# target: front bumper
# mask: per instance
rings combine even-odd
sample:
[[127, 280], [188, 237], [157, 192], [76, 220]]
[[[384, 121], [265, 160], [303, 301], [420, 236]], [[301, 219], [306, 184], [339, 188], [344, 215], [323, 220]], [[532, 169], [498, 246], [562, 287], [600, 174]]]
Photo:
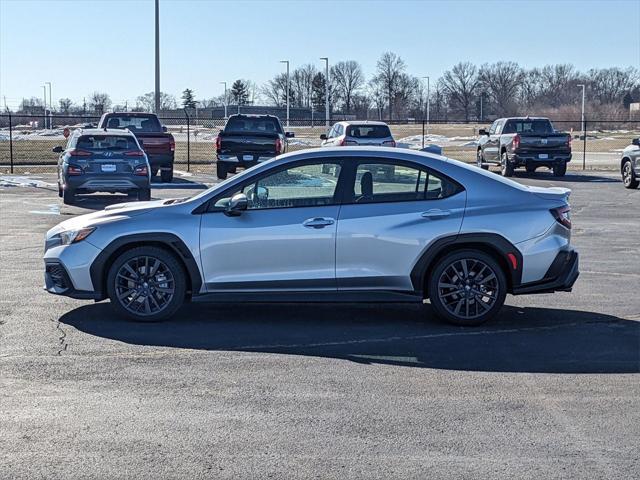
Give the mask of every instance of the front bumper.
[[101, 299], [101, 295], [95, 292], [90, 272], [90, 267], [101, 250], [85, 240], [71, 245], [60, 245], [48, 240], [45, 247], [44, 262], [45, 266], [44, 277], [44, 289], [49, 293], [81, 299]]
[[75, 288], [68, 273], [63, 264], [57, 261], [45, 262], [45, 272], [44, 277], [45, 283], [44, 288], [47, 292], [58, 295], [61, 295], [76, 299], [89, 299], [100, 300], [100, 295], [92, 291], [79, 290]]
[[514, 286], [513, 291], [513, 295], [528, 294], [551, 293], [557, 291], [561, 291], [570, 292], [579, 275], [579, 256], [577, 251], [573, 250], [565, 250], [558, 253], [545, 275], [542, 279], [537, 281]]

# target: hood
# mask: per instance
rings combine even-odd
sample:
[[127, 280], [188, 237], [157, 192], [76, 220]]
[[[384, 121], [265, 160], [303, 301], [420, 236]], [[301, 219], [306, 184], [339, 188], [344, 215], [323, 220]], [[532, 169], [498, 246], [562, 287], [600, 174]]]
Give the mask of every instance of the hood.
[[154, 209], [163, 205], [167, 200], [154, 200], [156, 201], [138, 202], [132, 202], [124, 203], [108, 206], [104, 210], [78, 216], [62, 222], [51, 229], [47, 232], [46, 237], [48, 238], [62, 231], [71, 230], [108, 223], [119, 220], [129, 218], [147, 213]]
[[527, 186], [527, 190], [532, 193], [541, 198], [548, 200], [558, 200], [568, 202], [568, 199], [571, 193], [571, 189], [560, 187], [549, 187]]

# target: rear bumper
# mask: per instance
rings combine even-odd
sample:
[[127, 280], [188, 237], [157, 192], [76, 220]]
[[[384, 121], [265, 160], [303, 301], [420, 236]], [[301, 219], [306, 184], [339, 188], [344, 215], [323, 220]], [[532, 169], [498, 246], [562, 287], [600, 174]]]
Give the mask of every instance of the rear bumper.
[[217, 162], [220, 162], [232, 164], [235, 166], [243, 167], [247, 168], [256, 165], [257, 163], [269, 160], [275, 157], [277, 155], [274, 153], [272, 154], [241, 154], [231, 155], [217, 154]]
[[525, 166], [529, 165], [544, 166], [551, 166], [560, 162], [570, 162], [572, 157], [572, 153], [546, 153], [549, 158], [540, 158], [541, 152], [537, 152], [535, 153], [517, 153], [512, 155], [510, 159], [514, 164], [516, 166]]
[[150, 188], [150, 179], [146, 176], [122, 175], [83, 175], [79, 176], [73, 176], [65, 178], [65, 188], [76, 191], [97, 192], [123, 192], [145, 188]]
[[573, 250], [568, 250], [559, 252], [547, 271], [543, 279], [533, 282], [522, 284], [513, 288], [513, 295], [527, 294], [550, 293], [557, 291], [563, 291], [567, 292], [571, 291], [573, 286], [579, 275], [579, 256], [577, 251]]

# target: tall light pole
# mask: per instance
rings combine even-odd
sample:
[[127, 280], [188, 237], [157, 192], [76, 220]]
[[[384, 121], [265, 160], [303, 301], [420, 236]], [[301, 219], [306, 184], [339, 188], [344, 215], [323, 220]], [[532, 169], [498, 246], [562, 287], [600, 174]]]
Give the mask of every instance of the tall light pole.
[[227, 82], [225, 81], [219, 83], [224, 85], [224, 116], [226, 120], [228, 118], [227, 113], [227, 105], [228, 101], [227, 96]]
[[325, 116], [326, 126], [329, 127], [330, 121], [329, 97], [329, 64], [328, 57], [321, 57], [320, 59], [326, 61], [325, 78]]
[[289, 94], [290, 90], [289, 81], [289, 61], [287, 60], [282, 60], [284, 61], [280, 61], [280, 63], [285, 63], [287, 67], [286, 80], [286, 126], [289, 127], [290, 113], [290, 99]]
[[52, 98], [52, 86], [51, 82], [45, 82], [45, 84], [49, 86], [49, 105], [51, 110], [53, 109]]
[[42, 86], [43, 90], [44, 110], [44, 114], [43, 119], [44, 127], [46, 130], [47, 126], [47, 101], [46, 84]]
[[159, 33], [159, 0], [155, 0], [155, 113], [158, 114], [160, 110], [160, 66]]
[[427, 94], [426, 115], [426, 131], [427, 135], [429, 135], [430, 115], [430, 76], [426, 76], [421, 78], [427, 78]]
[[583, 171], [586, 167], [586, 135], [585, 112], [585, 84], [576, 85], [582, 88], [582, 101], [581, 118], [583, 141], [584, 148], [583, 149]]

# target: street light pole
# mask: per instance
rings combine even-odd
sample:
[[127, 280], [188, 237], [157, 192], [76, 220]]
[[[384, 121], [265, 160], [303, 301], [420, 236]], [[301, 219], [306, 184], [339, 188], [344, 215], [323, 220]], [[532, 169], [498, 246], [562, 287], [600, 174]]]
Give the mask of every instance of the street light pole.
[[289, 94], [290, 90], [289, 81], [289, 61], [287, 60], [282, 60], [284, 61], [280, 61], [280, 63], [285, 63], [287, 67], [286, 80], [286, 125], [287, 129], [289, 127], [290, 113], [290, 101]]
[[46, 84], [42, 86], [43, 90], [44, 110], [44, 114], [43, 119], [44, 127], [46, 130], [47, 126], [47, 101]]
[[225, 120], [228, 118], [227, 113], [227, 105], [228, 101], [227, 96], [227, 82], [225, 81], [221, 82], [220, 83], [224, 85], [224, 114]]
[[52, 98], [52, 86], [51, 82], [45, 82], [45, 84], [49, 86], [49, 105], [51, 110], [53, 109]]
[[427, 79], [427, 106], [426, 111], [427, 109], [426, 116], [426, 134], [429, 135], [430, 117], [430, 76], [421, 77]]
[[581, 122], [584, 148], [583, 149], [583, 171], [586, 167], [586, 135], [585, 112], [585, 84], [576, 85], [582, 88], [582, 99], [581, 118]]
[[160, 65], [159, 32], [159, 0], [155, 0], [155, 113], [158, 114], [160, 110]]
[[329, 64], [328, 57], [321, 57], [320, 59], [326, 61], [325, 78], [325, 118], [326, 126], [329, 127], [330, 121], [329, 95]]

